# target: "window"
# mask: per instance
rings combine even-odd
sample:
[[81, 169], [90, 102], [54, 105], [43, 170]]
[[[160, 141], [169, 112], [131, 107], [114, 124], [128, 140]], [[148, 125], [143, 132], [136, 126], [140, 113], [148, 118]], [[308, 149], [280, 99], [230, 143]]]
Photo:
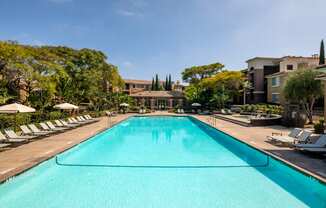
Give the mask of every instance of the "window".
[[279, 93], [272, 93], [272, 102], [275, 103], [279, 103]]
[[278, 87], [280, 84], [280, 77], [272, 77], [272, 87]]
[[293, 70], [293, 65], [287, 65], [287, 70]]

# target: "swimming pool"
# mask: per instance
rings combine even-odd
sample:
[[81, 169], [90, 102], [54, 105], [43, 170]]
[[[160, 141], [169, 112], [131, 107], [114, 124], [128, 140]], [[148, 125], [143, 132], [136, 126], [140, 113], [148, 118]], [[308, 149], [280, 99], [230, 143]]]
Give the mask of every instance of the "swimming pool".
[[112, 128], [71, 149], [0, 185], [0, 207], [10, 208], [15, 207], [49, 208], [56, 207], [112, 207], [141, 208], [151, 207], [160, 208], [185, 207], [189, 208], [228, 207], [326, 207], [326, 187], [315, 179], [304, 175], [278, 161], [191, 117], [132, 117]]

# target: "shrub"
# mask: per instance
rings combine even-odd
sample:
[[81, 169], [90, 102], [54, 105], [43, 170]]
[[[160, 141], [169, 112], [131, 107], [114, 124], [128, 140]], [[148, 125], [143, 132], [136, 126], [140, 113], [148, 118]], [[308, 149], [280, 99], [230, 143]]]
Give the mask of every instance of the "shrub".
[[316, 134], [323, 134], [324, 132], [324, 120], [322, 119], [320, 119], [318, 123], [314, 124], [314, 130]]
[[242, 112], [258, 113], [275, 114], [281, 115], [283, 111], [283, 108], [281, 106], [275, 105], [259, 104], [255, 105], [251, 105], [245, 104], [247, 105], [243, 105], [240, 107]]
[[61, 119], [65, 117], [65, 114], [59, 111], [54, 111], [49, 113], [49, 118], [46, 120], [52, 120]]

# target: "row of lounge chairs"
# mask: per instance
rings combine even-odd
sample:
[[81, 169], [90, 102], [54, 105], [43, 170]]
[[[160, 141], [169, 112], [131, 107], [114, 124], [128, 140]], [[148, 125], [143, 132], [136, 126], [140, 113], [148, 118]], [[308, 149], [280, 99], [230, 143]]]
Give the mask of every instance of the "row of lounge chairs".
[[23, 125], [19, 127], [23, 133], [20, 135], [16, 134], [13, 130], [9, 129], [4, 129], [4, 135], [0, 130], [0, 148], [5, 148], [13, 144], [17, 144], [26, 143], [30, 140], [36, 139], [42, 137], [61, 132], [74, 128], [78, 127], [82, 125], [92, 123], [97, 121], [99, 119], [93, 118], [89, 115], [82, 116], [78, 116], [75, 118], [68, 118], [67, 121], [62, 119], [54, 120], [54, 124], [50, 121], [44, 122], [39, 123], [39, 128], [34, 124]]
[[312, 132], [300, 129], [301, 128], [294, 128], [288, 135], [284, 135], [277, 133], [273, 133], [272, 136], [267, 136], [267, 139], [272, 142], [279, 142], [289, 144], [293, 146], [296, 150], [313, 153], [324, 154], [326, 154], [326, 135], [324, 134], [319, 137], [315, 142], [316, 143], [309, 143], [311, 142], [310, 137], [312, 133]]

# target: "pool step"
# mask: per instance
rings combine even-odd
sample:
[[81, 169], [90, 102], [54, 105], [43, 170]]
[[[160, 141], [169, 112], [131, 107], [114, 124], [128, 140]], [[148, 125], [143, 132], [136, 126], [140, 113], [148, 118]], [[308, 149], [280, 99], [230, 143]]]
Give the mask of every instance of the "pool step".
[[222, 120], [230, 122], [243, 126], [247, 127], [251, 127], [252, 125], [249, 123], [237, 120], [230, 118], [229, 118], [222, 116], [218, 115], [214, 115], [214, 117]]

